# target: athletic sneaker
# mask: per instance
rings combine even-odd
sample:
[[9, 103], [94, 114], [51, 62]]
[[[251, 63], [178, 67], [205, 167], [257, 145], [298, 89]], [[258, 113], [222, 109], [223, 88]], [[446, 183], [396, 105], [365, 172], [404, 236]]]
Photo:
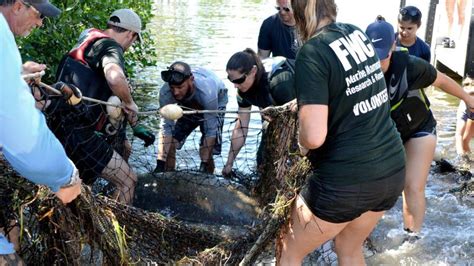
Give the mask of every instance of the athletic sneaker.
[[407, 228], [405, 228], [404, 231], [405, 231], [405, 235], [404, 238], [403, 243], [406, 242], [413, 244], [414, 243], [418, 240], [421, 239], [421, 235], [417, 232], [414, 232]]

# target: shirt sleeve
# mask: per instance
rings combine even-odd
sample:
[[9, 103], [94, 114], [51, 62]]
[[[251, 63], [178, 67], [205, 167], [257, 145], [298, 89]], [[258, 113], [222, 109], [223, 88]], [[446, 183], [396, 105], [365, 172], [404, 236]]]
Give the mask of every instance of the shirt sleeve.
[[[319, 50], [317, 51], [312, 50], [308, 51], [302, 50], [299, 58], [296, 62], [295, 69], [295, 87], [297, 99], [299, 105], [316, 104], [329, 105], [329, 84], [328, 80], [330, 67], [323, 65], [326, 60], [325, 60], [321, 53], [325, 53], [322, 49], [327, 49], [326, 46], [319, 45]], [[326, 51], [326, 53], [330, 53], [330, 51]]]
[[430, 62], [431, 58], [431, 53], [430, 48], [428, 44], [422, 40], [418, 38], [420, 42], [421, 51], [421, 55], [420, 57], [428, 62]]
[[124, 64], [125, 61], [123, 55], [123, 49], [115, 42], [111, 40], [107, 39], [101, 39], [97, 41], [95, 49], [99, 50], [98, 55], [95, 59], [97, 60], [97, 67], [103, 69], [107, 65], [111, 63], [119, 65], [126, 74]]
[[2, 255], [6, 255], [15, 253], [14, 246], [5, 238], [3, 234], [0, 233], [0, 256]]
[[273, 21], [271, 16], [270, 18], [265, 19], [262, 24], [260, 28], [258, 39], [258, 48], [264, 50], [272, 50], [271, 35], [271, 29]]
[[72, 162], [68, 159], [62, 146], [47, 126], [44, 116], [40, 111], [36, 109], [34, 99], [27, 84], [21, 77], [21, 59], [13, 37], [5, 33], [4, 25], [0, 17], [0, 38], [2, 42], [2, 49], [0, 49], [0, 89], [0, 145], [5, 157], [14, 169], [26, 178], [35, 183], [49, 186], [53, 191], [57, 191], [61, 186], [69, 182], [74, 169]]
[[[208, 113], [204, 114], [204, 136], [209, 137], [215, 137], [217, 136], [218, 122], [218, 113]], [[218, 110], [218, 88], [215, 86], [210, 85], [207, 89], [208, 90], [207, 101], [204, 101], [204, 102], [203, 106], [204, 110]]]
[[410, 90], [422, 89], [427, 87], [434, 83], [437, 77], [437, 72], [435, 68], [429, 63], [423, 59], [415, 56], [409, 56], [409, 60], [407, 68], [408, 80]]

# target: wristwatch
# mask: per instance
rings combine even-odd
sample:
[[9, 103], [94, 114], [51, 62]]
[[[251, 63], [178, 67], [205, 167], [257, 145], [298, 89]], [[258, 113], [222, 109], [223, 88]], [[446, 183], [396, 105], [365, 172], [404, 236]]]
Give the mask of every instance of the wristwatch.
[[80, 182], [79, 172], [77, 168], [75, 166], [69, 182], [61, 186], [61, 188], [66, 188], [71, 187], [75, 185]]

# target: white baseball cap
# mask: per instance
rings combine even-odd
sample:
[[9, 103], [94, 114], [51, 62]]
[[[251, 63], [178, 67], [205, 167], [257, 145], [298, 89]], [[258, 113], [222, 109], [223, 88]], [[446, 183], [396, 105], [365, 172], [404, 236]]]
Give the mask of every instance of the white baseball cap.
[[120, 9], [115, 11], [111, 14], [111, 15], [108, 22], [107, 23], [111, 25], [119, 27], [137, 33], [140, 43], [142, 40], [141, 33], [142, 23], [140, 18], [135, 12], [130, 9]]

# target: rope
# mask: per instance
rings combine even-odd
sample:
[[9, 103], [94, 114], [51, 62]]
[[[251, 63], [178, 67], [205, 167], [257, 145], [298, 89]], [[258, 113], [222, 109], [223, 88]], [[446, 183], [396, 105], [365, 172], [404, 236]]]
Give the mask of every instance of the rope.
[[[275, 107], [268, 107], [264, 109], [260, 110], [196, 110], [192, 109], [182, 106], [177, 106], [180, 108], [183, 115], [198, 114], [228, 113], [236, 114], [243, 113], [261, 113], [269, 111], [269, 109], [275, 109]], [[121, 105], [117, 104], [92, 98], [86, 96], [82, 96], [81, 99], [87, 101], [91, 102], [110, 106], [118, 108], [125, 108]], [[35, 73], [22, 75], [23, 80], [31, 80], [36, 79], [41, 77], [46, 73], [43, 71]], [[165, 114], [160, 113], [160, 108], [155, 110], [138, 112], [137, 115], [159, 115], [169, 119]], [[58, 90], [51, 86], [42, 82], [40, 82], [37, 84], [59, 95], [63, 94]], [[182, 110], [186, 108], [188, 110]]]

